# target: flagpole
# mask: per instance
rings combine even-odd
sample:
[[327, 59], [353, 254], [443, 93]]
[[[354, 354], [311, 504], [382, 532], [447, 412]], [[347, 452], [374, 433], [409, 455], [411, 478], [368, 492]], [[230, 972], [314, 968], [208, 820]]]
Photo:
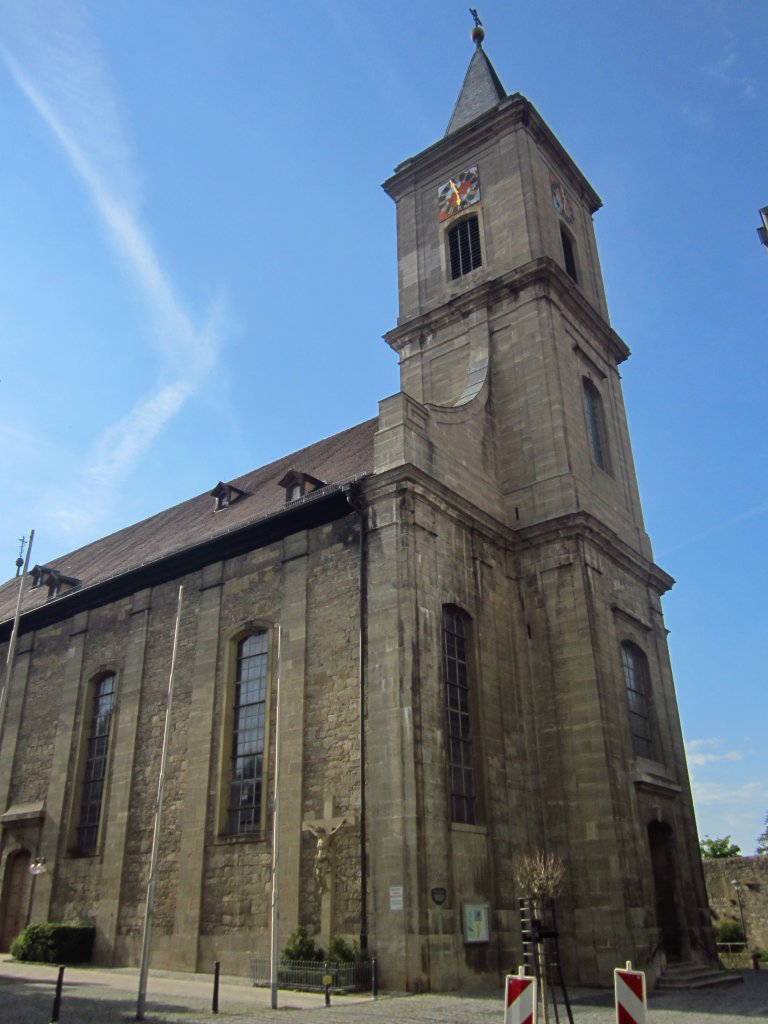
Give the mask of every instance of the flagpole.
[[22, 574], [20, 578], [16, 610], [8, 650], [2, 689], [0, 693], [0, 740], [3, 734], [5, 706], [10, 685], [17, 641], [23, 593], [26, 580], [34, 536], [34, 530], [31, 530]]
[[281, 671], [281, 627], [277, 626], [276, 714], [275, 719], [275, 757], [273, 811], [272, 874], [270, 944], [270, 977], [271, 1009], [277, 1009], [278, 987], [278, 948], [279, 896], [279, 846], [278, 837], [279, 815], [279, 776], [280, 754], [280, 693]]
[[145, 915], [136, 1021], [143, 1021], [145, 1007], [155, 889], [156, 873], [159, 845], [167, 754], [169, 741], [175, 667], [178, 644], [184, 587], [180, 585], [178, 595], [178, 602], [169, 679], [159, 778], [155, 811], [154, 827]]

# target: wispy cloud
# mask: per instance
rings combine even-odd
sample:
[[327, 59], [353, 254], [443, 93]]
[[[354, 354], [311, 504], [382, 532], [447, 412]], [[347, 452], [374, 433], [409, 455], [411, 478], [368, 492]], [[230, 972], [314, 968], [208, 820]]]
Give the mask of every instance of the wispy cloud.
[[730, 528], [740, 523], [768, 513], [768, 503], [761, 503], [731, 517], [714, 524], [701, 532], [690, 535], [680, 543], [666, 548], [662, 551], [657, 553], [657, 557], [664, 557], [673, 552], [691, 546], [714, 534]]
[[109, 239], [145, 299], [152, 326], [151, 340], [156, 352], [158, 384], [154, 393], [138, 396], [131, 407], [100, 435], [81, 467], [78, 485], [54, 493], [55, 516], [61, 529], [72, 534], [97, 527], [99, 518], [112, 507], [124, 482], [170, 418], [176, 415], [216, 363], [219, 341], [218, 310], [214, 310], [202, 327], [195, 324], [178, 296], [141, 223], [139, 180], [125, 135], [115, 91], [80, 4], [42, 0], [32, 5], [6, 5], [0, 13], [3, 40], [0, 55], [21, 92], [25, 95], [61, 147], [97, 211]]
[[710, 111], [704, 108], [694, 106], [689, 103], [685, 103], [680, 109], [684, 119], [695, 128], [701, 128], [706, 127], [712, 123], [712, 116]]
[[730, 88], [734, 88], [740, 92], [744, 98], [751, 100], [756, 98], [757, 92], [754, 82], [750, 77], [739, 73], [737, 65], [737, 56], [730, 41], [724, 55], [718, 62], [705, 68], [707, 74]]
[[739, 762], [743, 760], [743, 753], [737, 750], [721, 751], [722, 742], [714, 738], [708, 739], [697, 739], [689, 741], [686, 745], [686, 755], [689, 766], [699, 767], [716, 762], [728, 761], [733, 762]]

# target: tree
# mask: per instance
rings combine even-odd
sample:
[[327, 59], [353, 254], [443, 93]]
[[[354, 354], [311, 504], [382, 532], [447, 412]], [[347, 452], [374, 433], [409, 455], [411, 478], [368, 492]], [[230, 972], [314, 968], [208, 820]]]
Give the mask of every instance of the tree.
[[758, 855], [763, 855], [768, 856], [768, 814], [766, 817], [764, 830], [757, 838], [757, 847], [755, 853]]
[[731, 843], [731, 835], [720, 838], [712, 838], [705, 836], [703, 840], [700, 840], [700, 848], [702, 857], [709, 859], [716, 859], [739, 856], [742, 852], [738, 845]]

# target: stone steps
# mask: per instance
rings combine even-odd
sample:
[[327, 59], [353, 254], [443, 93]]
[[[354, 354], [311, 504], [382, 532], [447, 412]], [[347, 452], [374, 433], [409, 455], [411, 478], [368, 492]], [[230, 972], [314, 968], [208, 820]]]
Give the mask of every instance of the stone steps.
[[656, 982], [656, 990], [693, 989], [743, 983], [743, 976], [737, 972], [725, 971], [692, 962], [669, 964]]

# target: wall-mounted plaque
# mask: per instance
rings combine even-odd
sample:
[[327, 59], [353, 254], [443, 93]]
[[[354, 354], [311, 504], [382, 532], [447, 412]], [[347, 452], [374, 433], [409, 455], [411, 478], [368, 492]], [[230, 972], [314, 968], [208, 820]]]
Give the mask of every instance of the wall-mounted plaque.
[[488, 902], [463, 903], [462, 910], [464, 940], [466, 944], [485, 943], [490, 942], [490, 906]]

